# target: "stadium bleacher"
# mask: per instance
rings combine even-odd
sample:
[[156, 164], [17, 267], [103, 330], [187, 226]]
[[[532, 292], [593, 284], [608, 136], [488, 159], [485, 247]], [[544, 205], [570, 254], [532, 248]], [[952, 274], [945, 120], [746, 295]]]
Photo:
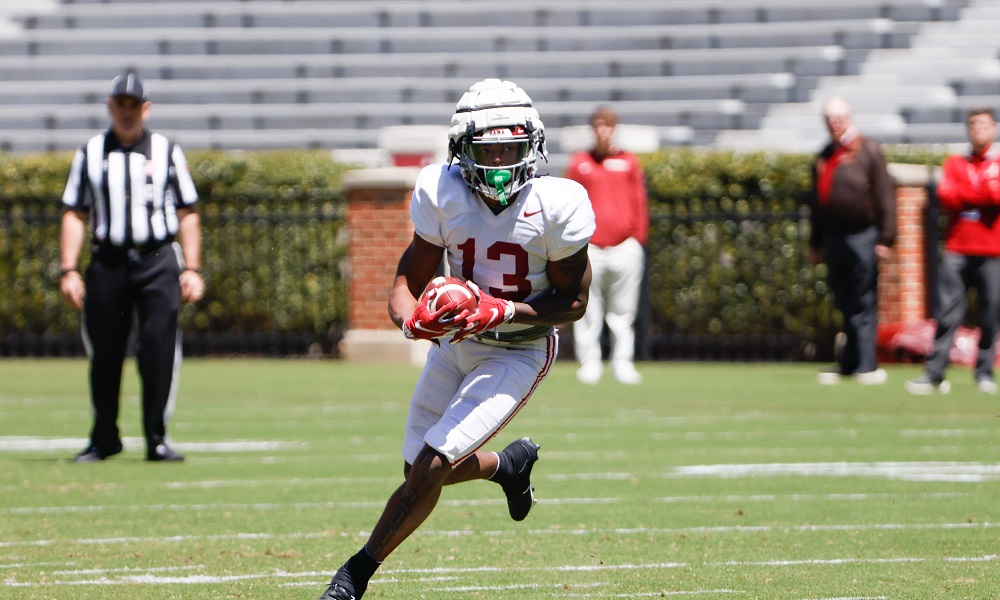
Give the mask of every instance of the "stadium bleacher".
[[717, 137], [714, 145], [734, 148], [763, 147], [812, 151], [824, 132], [819, 116], [822, 100], [836, 94], [850, 100], [860, 126], [876, 138], [889, 143], [945, 145], [955, 149], [965, 147], [964, 115], [969, 108], [983, 106], [1000, 109], [999, 87], [990, 83], [1000, 78], [1000, 45], [993, 34], [1000, 25], [1000, 7], [990, 0], [969, 0], [958, 13], [958, 19], [924, 22], [905, 48], [873, 48], [853, 76], [825, 78], [818, 82], [801, 102], [772, 104], [759, 122], [759, 131], [723, 131]]
[[832, 93], [852, 101], [860, 125], [887, 142], [962, 143], [964, 108], [1000, 99], [1000, 44], [991, 41], [1000, 19], [1000, 8], [985, 0], [840, 0], [835, 3], [808, 3], [797, 0], [565, 0], [547, 3], [508, 0], [499, 11], [495, 5], [454, 0], [356, 2], [345, 0], [62, 0], [4, 0], [0, 20], [0, 149], [18, 151], [71, 149], [107, 122], [102, 103], [108, 80], [129, 69], [148, 79], [155, 104], [151, 124], [187, 147], [246, 148], [303, 147], [350, 151], [372, 163], [387, 160], [375, 150], [393, 143], [384, 128], [406, 137], [405, 127], [445, 125], [455, 101], [471, 82], [491, 76], [516, 80], [534, 99], [546, 124], [554, 159], [580, 145], [579, 130], [597, 103], [612, 103], [628, 124], [647, 128], [631, 131], [638, 145], [648, 145], [651, 131], [660, 143], [815, 150], [824, 138], [817, 104]]

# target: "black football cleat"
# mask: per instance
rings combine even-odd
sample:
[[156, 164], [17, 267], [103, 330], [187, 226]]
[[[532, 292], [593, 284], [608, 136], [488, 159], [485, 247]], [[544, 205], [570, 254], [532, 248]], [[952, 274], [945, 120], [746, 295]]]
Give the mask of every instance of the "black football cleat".
[[333, 580], [325, 593], [318, 600], [358, 600], [355, 596]]
[[99, 462], [122, 452], [123, 448], [120, 440], [112, 449], [101, 449], [93, 444], [90, 445], [75, 456], [73, 460], [79, 463]]
[[148, 450], [146, 460], [152, 462], [181, 462], [184, 460], [184, 456], [178, 453], [163, 442]]
[[356, 591], [354, 578], [345, 563], [337, 572], [333, 577], [329, 586], [325, 593], [318, 600], [360, 600], [368, 586]]
[[540, 446], [532, 442], [530, 438], [524, 437], [508, 445], [503, 451], [511, 459], [513, 466], [513, 472], [510, 479], [503, 487], [507, 500], [509, 514], [514, 521], [523, 521], [536, 503], [534, 495], [534, 489], [530, 482], [530, 475], [534, 464], [538, 459], [538, 450]]

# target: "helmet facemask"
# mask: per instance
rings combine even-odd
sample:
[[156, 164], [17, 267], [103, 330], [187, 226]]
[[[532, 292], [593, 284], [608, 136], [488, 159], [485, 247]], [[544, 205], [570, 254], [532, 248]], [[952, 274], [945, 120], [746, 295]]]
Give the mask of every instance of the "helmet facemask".
[[527, 95], [514, 84], [494, 79], [475, 84], [459, 103], [452, 121], [449, 146], [452, 160], [457, 159], [467, 185], [483, 196], [497, 201], [504, 207], [536, 175], [538, 156], [544, 157], [544, 134], [542, 124]]

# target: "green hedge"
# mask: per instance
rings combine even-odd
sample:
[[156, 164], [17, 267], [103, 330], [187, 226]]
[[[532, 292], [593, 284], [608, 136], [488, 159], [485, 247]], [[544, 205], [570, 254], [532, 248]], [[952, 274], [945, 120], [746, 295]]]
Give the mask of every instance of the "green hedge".
[[[733, 152], [690, 149], [669, 149], [642, 157], [650, 195], [649, 292], [650, 312], [647, 348], [653, 357], [754, 359], [833, 359], [834, 337], [841, 325], [841, 316], [834, 308], [832, 293], [825, 282], [825, 266], [808, 264], [809, 212], [806, 202], [811, 183], [812, 155], [769, 152]], [[886, 147], [889, 162], [940, 164], [945, 155], [935, 150], [904, 147]]]
[[285, 151], [262, 153], [229, 153], [207, 152], [192, 153], [189, 160], [202, 200], [200, 210], [203, 221], [203, 263], [208, 293], [203, 301], [184, 310], [190, 330], [208, 332], [240, 331], [307, 332], [330, 344], [329, 328], [342, 328], [347, 316], [346, 286], [340, 265], [347, 253], [346, 239], [342, 232], [344, 207], [341, 178], [345, 168], [333, 162], [326, 151]]
[[714, 358], [800, 358], [811, 353], [801, 347], [831, 337], [836, 324], [831, 319], [832, 300], [817, 270], [805, 264], [809, 214], [802, 205], [810, 180], [810, 156], [761, 152], [717, 152], [685, 149], [663, 151], [643, 157], [650, 197], [649, 292], [652, 339], [648, 341], [652, 357]]
[[[181, 321], [190, 339], [265, 332], [311, 339], [329, 353], [347, 319], [346, 289], [341, 262], [346, 255], [341, 178], [345, 168], [320, 151], [227, 152], [189, 152], [188, 159], [201, 199], [199, 207], [203, 225], [203, 268], [207, 286], [206, 296], [199, 304], [185, 306]], [[60, 198], [73, 154], [69, 153], [20, 156], [0, 155], [0, 171], [4, 178], [0, 209], [0, 283], [6, 289], [0, 301], [0, 335], [9, 341], [12, 334], [56, 337], [62, 334], [79, 337], [79, 315], [64, 304], [58, 291]]]
[[[652, 223], [649, 251], [649, 338], [660, 344], [738, 344], [753, 340], [784, 340], [776, 354], [752, 350], [770, 358], [823, 358], [839, 323], [822, 270], [805, 262], [809, 214], [802, 201], [809, 185], [811, 155], [762, 152], [726, 152], [679, 148], [641, 156], [648, 182]], [[327, 152], [297, 150], [268, 152], [189, 152], [191, 171], [202, 198], [203, 264], [207, 286], [206, 299], [183, 310], [182, 321], [189, 341], [260, 336], [290, 336], [330, 353], [347, 324], [346, 287], [343, 271], [346, 254], [341, 177], [347, 167], [334, 163]], [[78, 338], [79, 316], [64, 304], [57, 290], [60, 198], [72, 157], [71, 153], [17, 156], [0, 154], [0, 287], [0, 354], [14, 353], [12, 339], [28, 335]], [[944, 156], [937, 151], [887, 148], [892, 161], [939, 165]], [[658, 355], [676, 356], [669, 348]]]

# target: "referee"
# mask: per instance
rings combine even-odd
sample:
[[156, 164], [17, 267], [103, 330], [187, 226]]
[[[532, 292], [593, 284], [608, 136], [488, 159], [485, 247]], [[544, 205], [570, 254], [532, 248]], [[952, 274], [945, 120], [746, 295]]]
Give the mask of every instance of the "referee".
[[[64, 195], [60, 245], [61, 270], [60, 291], [68, 303], [83, 313], [83, 340], [90, 362], [90, 394], [94, 421], [88, 446], [73, 459], [77, 462], [99, 462], [122, 451], [123, 447], [117, 423], [122, 372], [134, 316], [138, 323], [137, 364], [142, 383], [143, 423], [149, 461], [182, 461], [184, 457], [169, 446], [165, 426], [173, 410], [181, 356], [181, 341], [177, 318], [182, 301], [197, 302], [205, 292], [200, 270], [200, 218], [194, 207], [199, 199], [180, 147], [143, 127], [151, 108], [145, 81], [131, 73], [114, 78], [107, 102], [111, 128], [89, 140], [75, 154]], [[77, 264], [89, 221], [93, 244], [92, 259], [83, 274]]]

